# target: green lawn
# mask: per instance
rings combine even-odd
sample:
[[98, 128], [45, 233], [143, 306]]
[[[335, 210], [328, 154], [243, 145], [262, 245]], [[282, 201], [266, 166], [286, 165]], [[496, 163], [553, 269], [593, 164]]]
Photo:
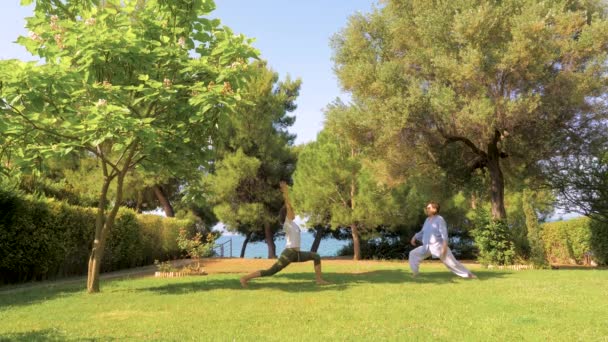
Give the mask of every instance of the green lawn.
[[420, 279], [410, 280], [408, 268], [402, 263], [333, 264], [327, 261], [324, 265], [325, 277], [336, 284], [320, 287], [313, 284], [312, 264], [293, 264], [276, 276], [252, 281], [249, 289], [241, 289], [237, 273], [172, 279], [138, 278], [102, 282], [102, 294], [88, 295], [82, 291], [82, 285], [60, 285], [0, 294], [0, 340], [132, 340], [261, 341], [408, 340], [525, 340], [608, 341], [608, 270], [493, 271], [476, 270], [480, 280], [465, 280], [452, 276], [439, 264], [424, 264]]

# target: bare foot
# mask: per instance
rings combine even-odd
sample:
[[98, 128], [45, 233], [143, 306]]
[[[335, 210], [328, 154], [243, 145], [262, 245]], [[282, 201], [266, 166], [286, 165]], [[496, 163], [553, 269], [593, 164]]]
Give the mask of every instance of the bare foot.
[[467, 278], [472, 279], [477, 279], [479, 278], [475, 275], [471, 273], [470, 273]]
[[248, 288], [248, 280], [244, 278], [246, 277], [241, 277], [240, 280], [240, 282], [243, 288]]
[[412, 273], [411, 277], [415, 279], [416, 278], [418, 277], [418, 273]]
[[331, 283], [322, 279], [318, 280], [316, 280], [316, 284], [319, 285], [327, 285], [331, 284]]

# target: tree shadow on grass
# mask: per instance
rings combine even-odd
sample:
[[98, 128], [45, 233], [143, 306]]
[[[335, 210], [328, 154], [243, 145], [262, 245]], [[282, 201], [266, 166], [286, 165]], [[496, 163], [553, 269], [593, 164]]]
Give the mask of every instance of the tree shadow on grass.
[[362, 273], [324, 273], [324, 278], [333, 284], [318, 286], [314, 281], [314, 274], [309, 272], [297, 273], [285, 273], [251, 280], [247, 289], [242, 288], [238, 277], [218, 279], [212, 276], [207, 278], [193, 278], [193, 281], [166, 284], [159, 286], [141, 288], [139, 291], [153, 292], [159, 294], [184, 294], [201, 291], [209, 291], [221, 289], [228, 289], [250, 291], [272, 289], [287, 292], [308, 292], [339, 291], [363, 284], [388, 284], [423, 283], [444, 284], [455, 283], [459, 281], [482, 281], [493, 278], [500, 278], [510, 273], [506, 272], [486, 271], [477, 272], [479, 280], [465, 280], [446, 272], [431, 272], [422, 274], [416, 279], [411, 278], [410, 274], [402, 270], [376, 270]]
[[[25, 332], [15, 333], [9, 333], [0, 335], [0, 342], [9, 341], [25, 342], [36, 341], [76, 341], [76, 339], [69, 339], [63, 334], [53, 329], [45, 329], [43, 330], [37, 330]], [[78, 338], [77, 341], [95, 341], [95, 339]]]
[[[417, 278], [412, 278], [411, 273], [401, 270], [374, 270], [370, 271], [357, 273], [328, 273], [327, 278], [337, 284], [345, 284], [349, 285], [358, 284], [370, 284], [374, 283], [381, 284], [425, 283], [443, 284], [454, 283], [461, 281], [483, 281], [494, 278], [501, 278], [511, 273], [496, 271], [476, 271], [475, 273], [479, 279], [463, 279], [449, 272], [421, 272]], [[280, 277], [296, 280], [312, 277], [308, 273], [285, 273]]]
[[608, 267], [606, 266], [601, 266], [593, 267], [589, 266], [569, 265], [560, 265], [558, 266], [552, 266], [550, 270], [549, 268], [548, 270], [555, 271], [608, 271]]
[[14, 289], [7, 291], [0, 291], [0, 312], [14, 306], [30, 305], [54, 299], [60, 297], [72, 295], [76, 293], [84, 291], [84, 285], [79, 283], [75, 283], [73, 284], [49, 285], [49, 286], [33, 288]]

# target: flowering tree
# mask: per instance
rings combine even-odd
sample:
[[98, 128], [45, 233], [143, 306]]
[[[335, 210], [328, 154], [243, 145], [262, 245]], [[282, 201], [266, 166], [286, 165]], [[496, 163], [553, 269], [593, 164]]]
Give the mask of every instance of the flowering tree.
[[[26, 19], [30, 37], [20, 37], [17, 41], [45, 63], [25, 63], [13, 60], [0, 62], [0, 103], [6, 135], [28, 139], [31, 143], [20, 148], [20, 153], [35, 158], [57, 153], [65, 155], [77, 150], [83, 150], [96, 157], [104, 180], [100, 190], [95, 233], [90, 256], [87, 288], [89, 292], [98, 292], [100, 266], [107, 237], [113, 225], [122, 197], [123, 182], [127, 173], [137, 167], [167, 168], [195, 161], [199, 163], [210, 151], [218, 121], [230, 113], [240, 98], [238, 89], [246, 80], [246, 61], [257, 55], [245, 37], [233, 34], [229, 28], [220, 26], [220, 22], [203, 17], [215, 9], [213, 0], [111, 0], [99, 1], [93, 0], [71, 1], [37, 0], [33, 17]], [[109, 198], [108, 189], [116, 181], [115, 198]]]

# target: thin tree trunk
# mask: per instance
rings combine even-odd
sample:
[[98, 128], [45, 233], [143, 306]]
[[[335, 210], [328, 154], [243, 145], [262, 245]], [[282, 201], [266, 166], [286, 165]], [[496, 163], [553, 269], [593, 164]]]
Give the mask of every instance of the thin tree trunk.
[[137, 195], [137, 200], [135, 210], [137, 213], [141, 213], [142, 212], [143, 196], [143, 190], [138, 190]]
[[113, 207], [107, 218], [104, 217], [105, 207], [107, 200], [107, 190], [114, 176], [108, 176], [107, 165], [103, 162], [104, 179], [104, 183], [100, 197], [100, 201], [96, 225], [96, 234], [89, 262], [89, 266], [87, 284], [87, 293], [96, 293], [100, 291], [99, 284], [100, 269], [103, 257], [106, 240], [112, 228], [123, 198], [123, 189], [124, 179], [127, 173], [135, 151], [135, 146], [132, 146], [128, 156], [125, 161], [123, 169], [117, 174], [117, 181], [116, 196]]
[[252, 233], [253, 232], [248, 232], [246, 235], [246, 237], [243, 243], [240, 255], [240, 258], [244, 258], [247, 245], [251, 237]]
[[507, 216], [504, 203], [504, 177], [500, 165], [500, 155], [497, 144], [498, 143], [499, 133], [497, 133], [498, 137], [494, 139], [494, 141], [488, 145], [488, 163], [487, 165], [491, 180], [491, 185], [490, 189], [491, 193], [491, 204], [492, 208], [491, 212], [494, 220], [505, 220]]
[[351, 230], [353, 241], [353, 252], [354, 250], [353, 260], [361, 260], [360, 243], [360, 238], [357, 225], [355, 224], [351, 224]]
[[324, 233], [325, 229], [324, 227], [318, 227], [316, 228], [315, 229], [315, 237], [312, 245], [310, 251], [315, 253], [317, 252], [322, 238]]
[[[351, 232], [353, 240], [353, 260], [361, 260], [360, 238], [357, 225], [356, 223], [351, 223]], [[351, 181], [351, 189], [350, 194], [351, 210], [354, 214], [355, 208], [355, 196], [356, 192], [355, 175], [353, 174]], [[354, 148], [351, 148], [351, 156], [355, 157], [355, 152]]]
[[100, 269], [103, 258], [105, 244], [108, 236], [112, 228], [120, 206], [119, 204], [122, 200], [122, 193], [124, 180], [126, 172], [125, 171], [117, 176], [117, 189], [116, 200], [113, 207], [103, 225], [100, 238], [100, 242], [94, 256], [92, 252], [93, 263], [92, 268], [93, 271], [91, 279], [87, 282], [91, 285], [86, 288], [89, 293], [95, 293], [100, 291], [99, 284]]
[[105, 221], [105, 208], [107, 201], [107, 196], [108, 190], [113, 178], [107, 175], [107, 169], [104, 164], [104, 174], [105, 172], [104, 181], [99, 199], [96, 221], [95, 235], [89, 260], [87, 283], [87, 289], [89, 293], [99, 292], [99, 281], [98, 277], [100, 269], [101, 260], [103, 256], [104, 245], [103, 232]]
[[273, 238], [273, 233], [271, 227], [269, 223], [265, 223], [264, 225], [265, 239], [267, 244], [268, 250], [268, 258], [271, 259], [275, 259], [276, 257], [276, 247]]
[[153, 190], [164, 211], [166, 216], [169, 217], [175, 217], [174, 210], [168, 198], [160, 185], [153, 185]]
[[476, 210], [477, 208], [477, 198], [475, 193], [474, 191], [471, 195], [471, 209]]

